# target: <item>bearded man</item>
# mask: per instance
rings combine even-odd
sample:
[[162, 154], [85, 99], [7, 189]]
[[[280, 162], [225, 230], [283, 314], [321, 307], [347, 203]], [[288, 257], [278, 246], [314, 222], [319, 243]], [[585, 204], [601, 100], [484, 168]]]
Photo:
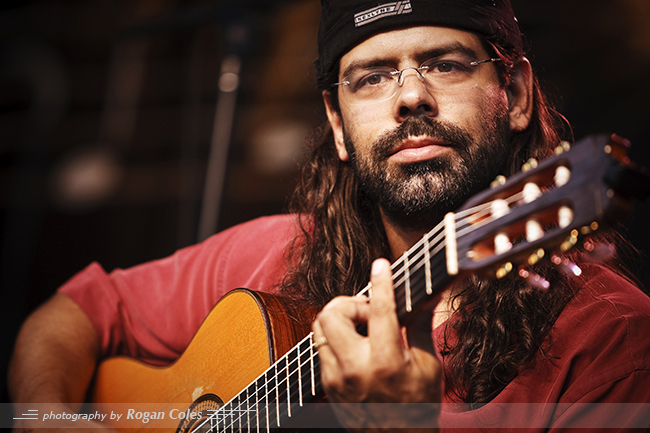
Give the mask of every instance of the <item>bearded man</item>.
[[[644, 403], [650, 402], [650, 340], [645, 333], [650, 326], [650, 300], [617, 269], [584, 263], [580, 277], [570, 278], [551, 265], [539, 263], [533, 269], [550, 283], [548, 290], [538, 290], [516, 275], [494, 280], [470, 276], [445, 289], [434, 312], [421, 314], [403, 329], [398, 322], [389, 261], [397, 259], [449, 213], [500, 174], [513, 175], [527, 159], [548, 157], [568, 129], [562, 117], [548, 105], [524, 51], [518, 24], [508, 0], [409, 0], [387, 3], [364, 0], [323, 0], [316, 71], [328, 118], [309, 143], [311, 152], [293, 200], [294, 214], [260, 219], [234, 228], [165, 259], [108, 274], [95, 263], [74, 277], [47, 303], [30, 317], [20, 333], [10, 375], [11, 388], [15, 401], [49, 402], [69, 411], [77, 410], [100, 359], [120, 352], [153, 363], [169, 363], [179, 357], [213, 305], [231, 288], [244, 287], [291, 296], [322, 310], [312, 325], [320, 362], [323, 387], [343, 425], [350, 428], [520, 428], [542, 431], [594, 425], [622, 430], [649, 425]], [[612, 418], [611, 403], [627, 403], [624, 420]], [[371, 275], [372, 299], [357, 295]], [[408, 410], [400, 419], [392, 409]], [[424, 405], [442, 402], [444, 407]]]

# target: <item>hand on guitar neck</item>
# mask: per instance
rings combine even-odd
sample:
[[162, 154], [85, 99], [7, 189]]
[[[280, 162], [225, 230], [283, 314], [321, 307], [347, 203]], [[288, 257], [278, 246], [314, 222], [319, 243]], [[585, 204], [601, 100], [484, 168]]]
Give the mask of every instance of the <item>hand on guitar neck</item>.
[[[321, 342], [318, 349], [321, 362], [321, 379], [327, 395], [340, 422], [349, 428], [385, 428], [391, 426], [398, 430], [414, 427], [425, 427], [437, 432], [438, 403], [441, 397], [441, 365], [435, 353], [431, 337], [432, 314], [420, 314], [404, 334], [399, 324], [396, 312], [394, 292], [388, 260], [380, 259], [373, 264], [371, 279], [372, 287], [372, 299], [369, 303], [365, 296], [347, 297], [337, 297], [324, 307], [313, 325], [314, 339]], [[368, 335], [364, 336], [357, 332], [357, 325], [367, 325]]]

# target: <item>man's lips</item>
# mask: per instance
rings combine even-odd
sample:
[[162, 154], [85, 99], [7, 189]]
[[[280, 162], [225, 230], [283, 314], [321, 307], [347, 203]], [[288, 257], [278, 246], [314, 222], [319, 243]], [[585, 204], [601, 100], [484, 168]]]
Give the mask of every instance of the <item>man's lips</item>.
[[450, 147], [449, 143], [442, 140], [426, 137], [411, 137], [403, 141], [389, 156], [390, 160], [400, 163], [411, 163], [429, 160], [437, 157], [448, 151]]

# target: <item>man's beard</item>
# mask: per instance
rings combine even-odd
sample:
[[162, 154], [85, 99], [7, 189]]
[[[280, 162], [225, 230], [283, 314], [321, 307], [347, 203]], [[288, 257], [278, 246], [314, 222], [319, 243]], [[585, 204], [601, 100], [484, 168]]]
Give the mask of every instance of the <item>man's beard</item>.
[[[348, 132], [344, 131], [345, 146], [350, 157], [350, 161], [362, 191], [379, 204], [385, 216], [395, 224], [405, 229], [422, 231], [430, 229], [441, 220], [446, 213], [457, 208], [472, 195], [486, 188], [508, 163], [507, 151], [510, 135], [507, 114], [497, 115], [490, 119], [486, 119], [482, 133], [474, 137], [463, 129], [450, 123], [424, 117], [408, 119], [396, 128], [381, 135], [372, 146], [369, 152], [360, 155], [354, 147]], [[431, 160], [405, 164], [389, 164], [388, 157], [406, 138], [427, 136], [450, 144], [450, 150]]]

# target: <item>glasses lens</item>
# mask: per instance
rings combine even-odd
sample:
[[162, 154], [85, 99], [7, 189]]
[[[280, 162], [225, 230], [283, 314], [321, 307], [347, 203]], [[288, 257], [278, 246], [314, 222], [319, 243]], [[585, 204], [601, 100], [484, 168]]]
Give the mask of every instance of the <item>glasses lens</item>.
[[481, 64], [477, 64], [475, 60], [465, 56], [459, 55], [449, 55], [443, 57], [432, 59], [425, 62], [422, 66], [426, 68], [423, 73], [427, 87], [433, 91], [440, 92], [458, 91], [474, 87], [478, 85]]
[[362, 69], [355, 71], [348, 76], [345, 81], [350, 83], [344, 87], [344, 92], [348, 94], [349, 99], [353, 104], [357, 104], [369, 102], [377, 102], [382, 101], [391, 97], [395, 94], [399, 72], [391, 68], [383, 67]]
[[400, 71], [386, 67], [367, 68], [356, 70], [346, 77], [341, 88], [347, 103], [351, 105], [358, 105], [381, 102], [391, 98], [396, 94], [399, 87], [407, 77], [406, 71], [413, 69], [416, 73], [412, 74], [423, 80], [427, 88], [435, 92], [454, 92], [476, 87], [479, 81], [481, 66], [484, 62], [478, 62], [473, 58], [459, 54], [450, 54], [425, 61], [419, 68], [409, 67], [405, 68]]

